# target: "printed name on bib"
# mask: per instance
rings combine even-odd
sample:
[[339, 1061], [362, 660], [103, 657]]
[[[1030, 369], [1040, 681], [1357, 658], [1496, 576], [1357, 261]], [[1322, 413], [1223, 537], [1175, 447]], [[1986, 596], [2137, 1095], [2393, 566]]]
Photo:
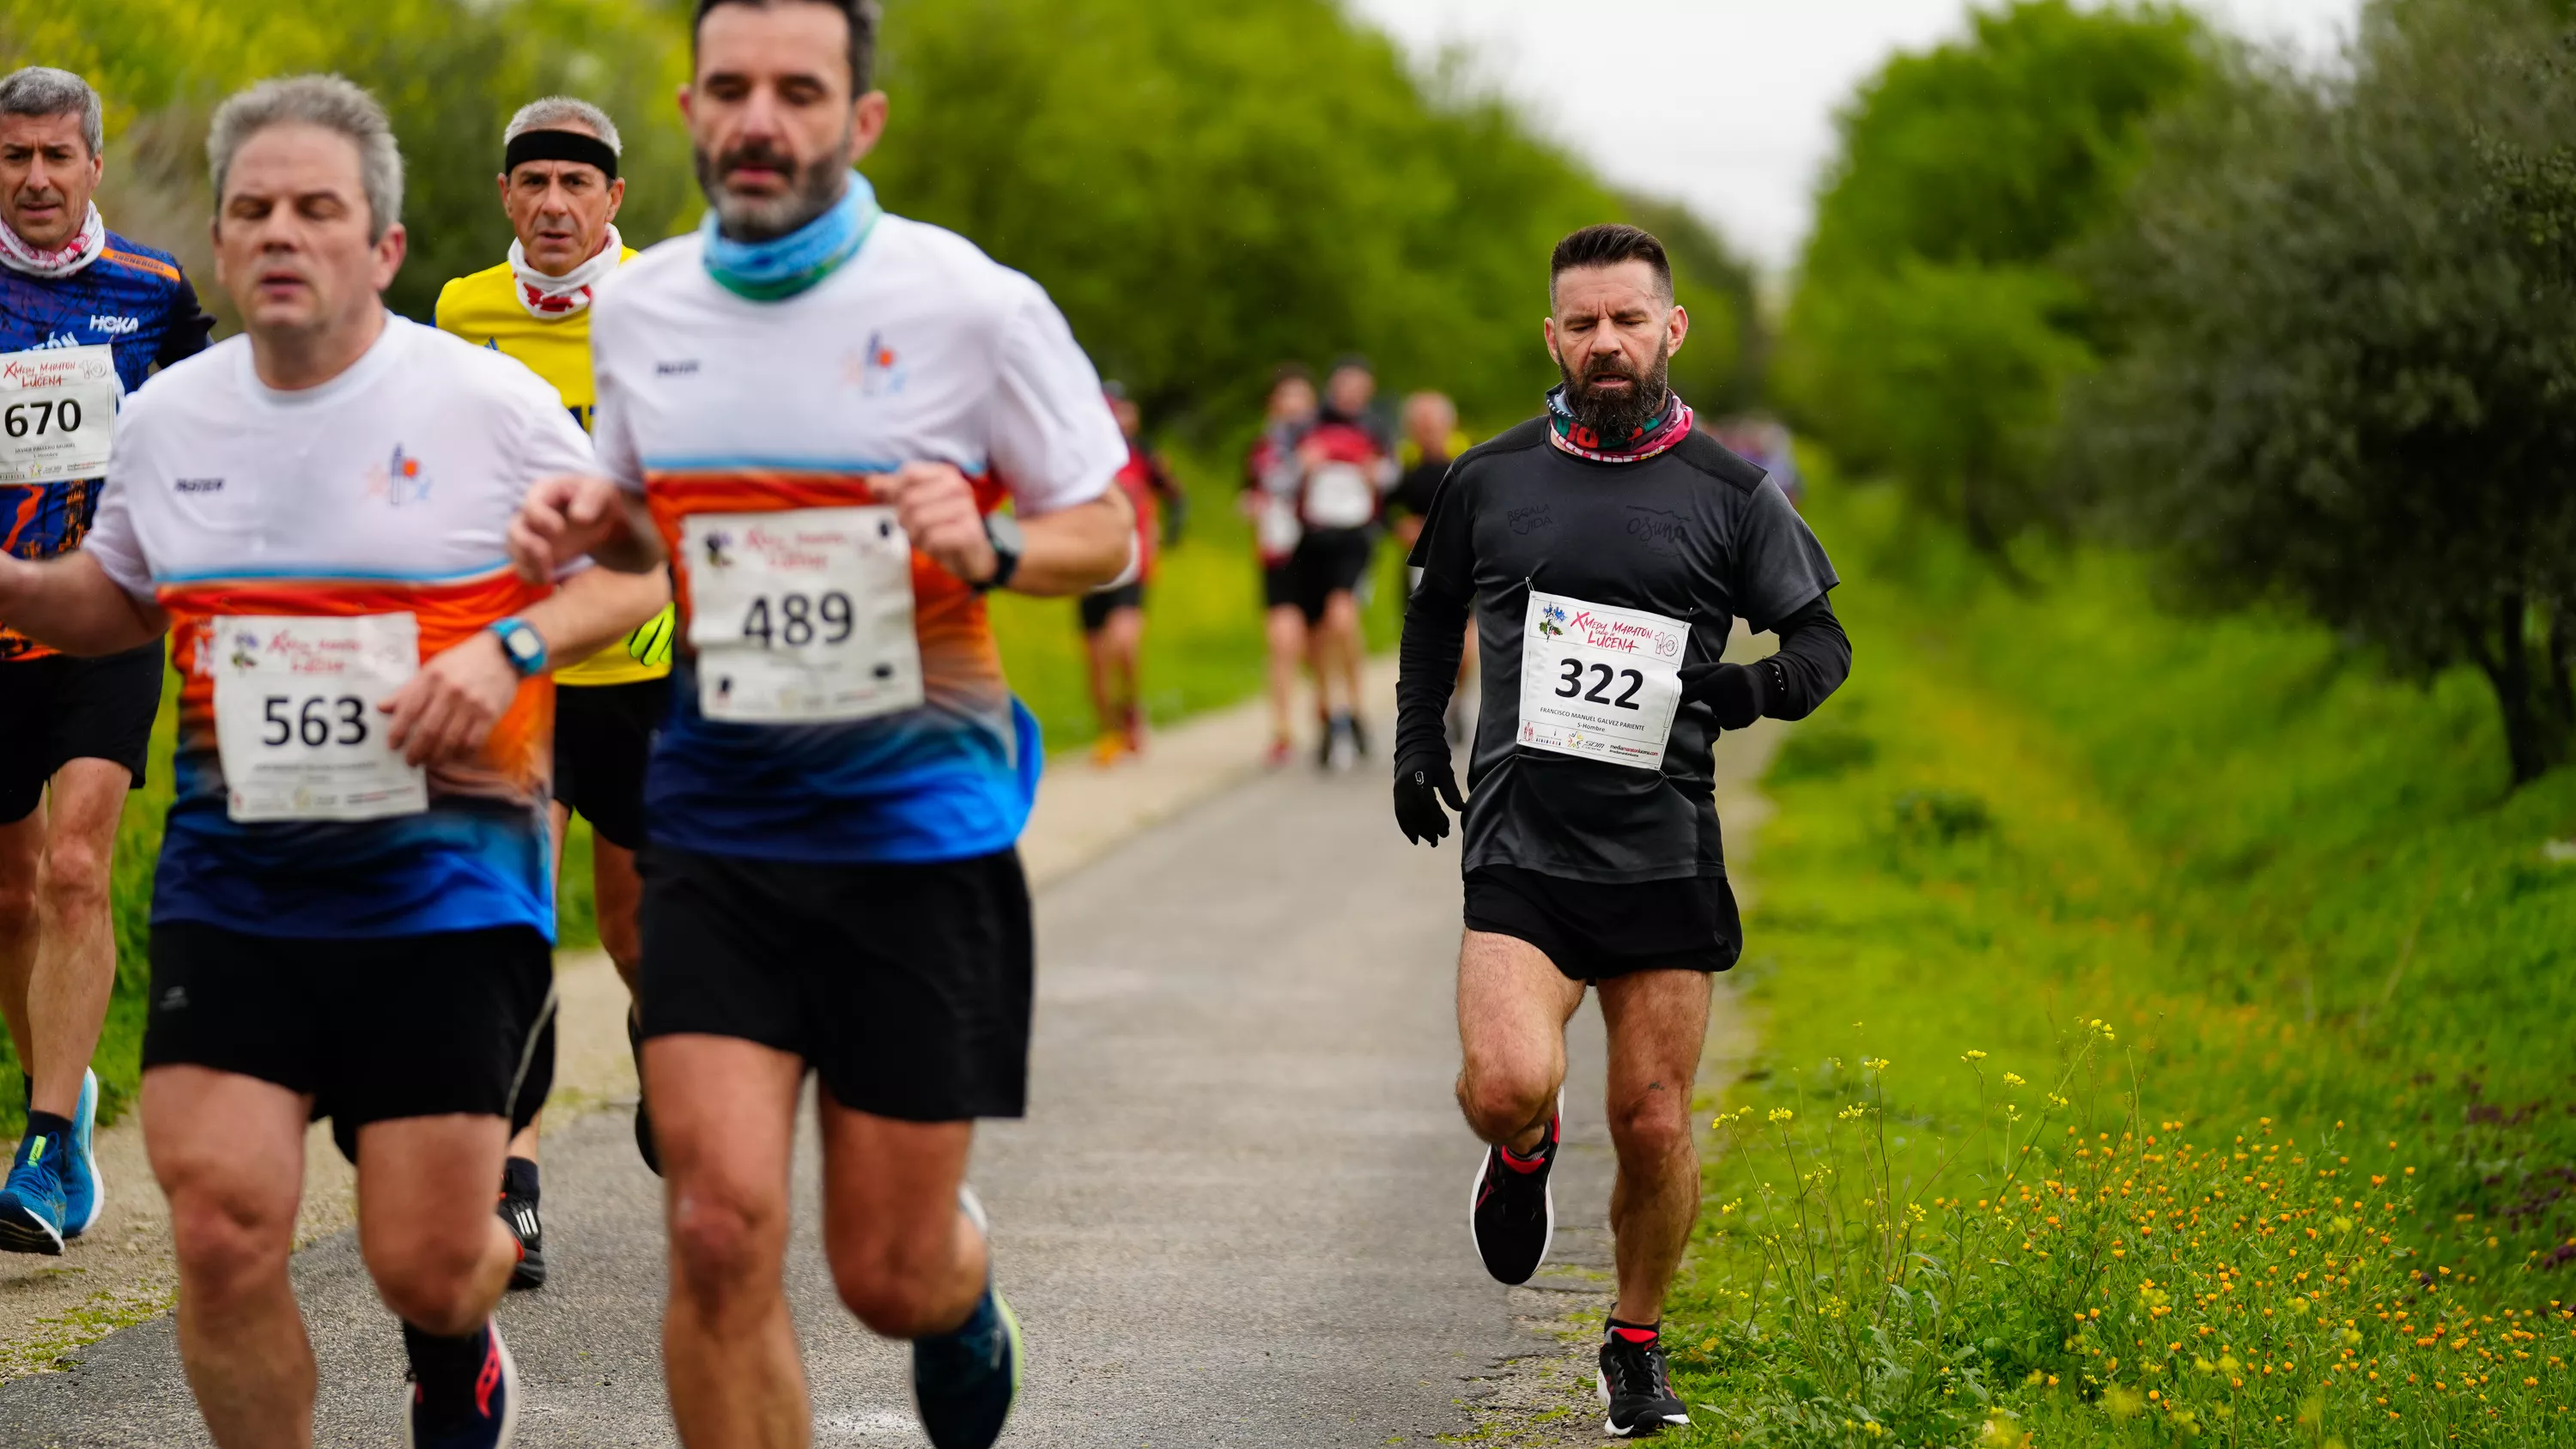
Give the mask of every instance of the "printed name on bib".
[[219, 753], [227, 785], [229, 818], [243, 822], [368, 820], [423, 812], [428, 806], [425, 770], [405, 762], [389, 740], [389, 717], [377, 707], [418, 673], [418, 622], [409, 612], [355, 617], [233, 616], [211, 620], [199, 666], [212, 673]]
[[710, 720], [778, 724], [860, 720], [918, 707], [925, 698], [914, 612], [911, 546], [891, 507], [861, 506], [740, 514], [698, 514], [683, 520], [683, 539], [691, 613], [688, 638], [697, 658], [700, 711]]
[[0, 485], [63, 481], [103, 476], [109, 462], [116, 407], [121, 388], [112, 349], [104, 344], [76, 347], [32, 350], [0, 356]]
[[1532, 590], [1526, 614], [1518, 745], [1643, 769], [1659, 770], [1680, 697], [1679, 667], [1691, 636], [1688, 624], [1642, 611], [1619, 609]]

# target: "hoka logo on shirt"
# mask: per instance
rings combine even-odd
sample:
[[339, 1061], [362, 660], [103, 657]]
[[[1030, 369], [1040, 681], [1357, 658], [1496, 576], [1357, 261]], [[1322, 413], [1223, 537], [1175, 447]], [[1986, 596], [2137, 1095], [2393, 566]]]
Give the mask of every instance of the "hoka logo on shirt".
[[94, 314], [88, 318], [88, 326], [91, 331], [108, 336], [119, 336], [130, 335], [139, 331], [141, 326], [141, 320], [135, 317]]
[[429, 499], [431, 481], [418, 458], [409, 455], [397, 443], [387, 465], [370, 467], [367, 477], [367, 498], [384, 500], [394, 509], [425, 502]]

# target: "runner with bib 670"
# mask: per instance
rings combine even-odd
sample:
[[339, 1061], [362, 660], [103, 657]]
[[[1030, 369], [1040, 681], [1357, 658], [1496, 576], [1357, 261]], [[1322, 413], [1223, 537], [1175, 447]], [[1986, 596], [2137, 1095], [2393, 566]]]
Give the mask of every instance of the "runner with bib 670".
[[[1610, 1204], [1619, 1288], [1599, 1355], [1608, 1434], [1634, 1437], [1690, 1421], [1669, 1383], [1659, 1335], [1662, 1304], [1698, 1209], [1700, 1175], [1688, 1112], [1717, 973], [1735, 964], [1743, 937], [1724, 871], [1710, 751], [1719, 731], [1808, 715], [1848, 675], [1850, 647], [1826, 600], [1838, 580], [1820, 545], [1766, 474], [1703, 435], [1667, 384], [1669, 358], [1689, 332], [1661, 243], [1635, 227], [1602, 225], [1571, 234], [1554, 249], [1545, 339], [1565, 378], [1543, 415], [1461, 455], [1440, 488], [1410, 562], [1422, 572], [1403, 631], [1394, 810], [1409, 839], [1436, 844], [1463, 810], [1466, 930], [1459, 964], [1460, 1106], [1488, 1147], [1473, 1183], [1471, 1226], [1487, 1271], [1504, 1283], [1524, 1283], [1544, 1260], [1555, 1217], [1547, 1181], [1559, 1141], [1565, 1022], [1596, 985], [1609, 1035], [1607, 1114], [1619, 1169]], [[1483, 662], [1481, 712], [1462, 804], [1442, 723], [1472, 612]], [[1719, 661], [1736, 619], [1781, 638], [1780, 653], [1748, 666]]]

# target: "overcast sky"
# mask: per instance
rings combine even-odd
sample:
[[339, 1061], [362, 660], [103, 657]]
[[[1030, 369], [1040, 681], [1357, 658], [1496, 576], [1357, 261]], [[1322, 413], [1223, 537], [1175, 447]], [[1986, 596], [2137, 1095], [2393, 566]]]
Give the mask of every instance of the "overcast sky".
[[[1679, 198], [1722, 227], [1738, 247], [1770, 269], [1790, 264], [1807, 227], [1814, 179], [1833, 148], [1833, 110], [1895, 50], [1923, 47], [1963, 32], [1962, 0], [1345, 0], [1426, 59], [1446, 43], [1464, 42], [1478, 54], [1480, 71], [1521, 103], [1532, 119], [1619, 184]], [[2324, 51], [2353, 26], [2359, 0], [2204, 0], [2202, 7], [2239, 32]]]

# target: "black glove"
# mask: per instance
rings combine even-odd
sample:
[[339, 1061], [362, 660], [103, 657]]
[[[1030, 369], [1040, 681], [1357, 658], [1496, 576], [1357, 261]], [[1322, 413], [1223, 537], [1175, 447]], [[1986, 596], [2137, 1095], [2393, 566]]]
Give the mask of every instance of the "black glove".
[[1679, 669], [1683, 701], [1708, 704], [1722, 730], [1742, 730], [1761, 718], [1772, 693], [1771, 671], [1777, 668], [1766, 660], [1750, 666], [1719, 662], [1688, 664]]
[[1445, 755], [1421, 754], [1399, 762], [1394, 787], [1394, 808], [1397, 821], [1410, 842], [1435, 846], [1450, 833], [1451, 823], [1441, 803], [1463, 814], [1464, 803], [1449, 760]]

